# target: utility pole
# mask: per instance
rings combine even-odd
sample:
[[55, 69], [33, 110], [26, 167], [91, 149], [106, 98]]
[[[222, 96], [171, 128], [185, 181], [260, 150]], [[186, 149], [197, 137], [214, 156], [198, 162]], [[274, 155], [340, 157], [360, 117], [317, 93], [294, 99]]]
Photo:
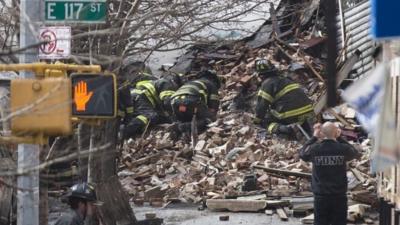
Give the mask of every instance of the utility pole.
[[[18, 176], [17, 181], [17, 187], [19, 188], [17, 192], [17, 225], [39, 225], [39, 171], [36, 171], [22, 176]], [[39, 42], [37, 33], [39, 29], [40, 13], [40, 0], [20, 0], [20, 48], [36, 44]], [[18, 171], [19, 171], [39, 165], [39, 153], [40, 149], [38, 145], [26, 144], [18, 144]], [[23, 52], [19, 57], [20, 63], [30, 63], [38, 61], [38, 50], [37, 47], [31, 48]], [[36, 75], [31, 72], [25, 72], [20, 72], [20, 78], [32, 78]]]
[[338, 53], [337, 52], [337, 38], [336, 15], [336, 1], [328, 0], [324, 0], [326, 1], [322, 1], [321, 5], [324, 5], [324, 11], [326, 20], [326, 24], [328, 36], [327, 46], [328, 52], [327, 57], [328, 55], [327, 62], [326, 70], [327, 78], [327, 95], [328, 93], [327, 102], [327, 106], [332, 107], [336, 106], [337, 102], [336, 83], [336, 74], [337, 70], [336, 65], [336, 61]]

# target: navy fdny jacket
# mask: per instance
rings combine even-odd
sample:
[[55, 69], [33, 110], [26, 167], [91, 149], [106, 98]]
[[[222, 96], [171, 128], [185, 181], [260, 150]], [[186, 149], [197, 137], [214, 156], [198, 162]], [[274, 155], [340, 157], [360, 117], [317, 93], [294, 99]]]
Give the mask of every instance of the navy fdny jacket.
[[346, 162], [356, 158], [360, 156], [360, 154], [351, 144], [339, 137], [337, 141], [328, 139], [318, 142], [318, 138], [314, 137], [308, 141], [299, 152], [301, 160], [312, 162], [313, 166], [312, 171], [312, 190], [314, 195], [321, 196], [346, 195], [347, 189]]

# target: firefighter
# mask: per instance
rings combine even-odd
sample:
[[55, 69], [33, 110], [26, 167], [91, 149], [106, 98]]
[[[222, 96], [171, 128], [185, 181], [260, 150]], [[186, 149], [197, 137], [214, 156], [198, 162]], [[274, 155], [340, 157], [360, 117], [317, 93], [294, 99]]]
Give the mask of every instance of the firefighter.
[[158, 124], [164, 122], [171, 122], [170, 119], [171, 110], [170, 104], [172, 96], [181, 84], [181, 76], [173, 74], [165, 78], [155, 80], [146, 80], [136, 83], [135, 88], [131, 89], [130, 93], [133, 104], [134, 110], [132, 119], [129, 121], [123, 129], [122, 136], [123, 139], [127, 139], [136, 135], [141, 134], [145, 130], [147, 126]]
[[219, 106], [219, 101], [218, 90], [221, 85], [221, 83], [215, 71], [209, 70], [202, 70], [197, 75], [197, 79], [188, 82], [178, 89], [172, 97], [172, 101], [171, 105], [174, 116], [178, 121], [172, 129], [181, 133], [189, 132], [191, 128], [191, 122], [195, 114], [196, 116], [198, 129], [200, 132], [205, 129], [208, 122], [215, 120]]
[[314, 116], [312, 102], [303, 91], [300, 84], [296, 83], [290, 79], [280, 75], [272, 63], [264, 59], [257, 59], [255, 62], [255, 67], [256, 71], [263, 82], [257, 94], [257, 100], [255, 114], [255, 123], [260, 125], [264, 128], [266, 128], [269, 134], [274, 134], [283, 135], [289, 137], [295, 134], [293, 128], [295, 124], [299, 124], [310, 135], [312, 131], [310, 121]]
[[96, 194], [94, 188], [90, 184], [84, 183], [80, 183], [71, 187], [69, 192], [66, 197], [68, 198], [68, 203], [70, 206], [69, 212], [64, 213], [59, 217], [55, 223], [55, 225], [81, 225], [85, 224], [85, 221], [90, 224], [89, 220], [90, 221], [94, 219], [94, 211], [96, 205], [101, 205], [102, 203], [97, 201]]
[[118, 81], [118, 115], [122, 123], [126, 123], [132, 118], [134, 111], [134, 107], [130, 91], [135, 87], [137, 82], [143, 81], [156, 80], [157, 78], [151, 74], [150, 70], [146, 68], [145, 63], [136, 59], [131, 57], [126, 57], [122, 62], [118, 75], [119, 80]]
[[361, 154], [350, 144], [340, 136], [341, 130], [329, 121], [323, 124], [315, 124], [313, 137], [307, 142], [299, 152], [300, 158], [307, 162], [312, 162], [312, 189], [314, 196], [314, 224], [319, 225], [345, 225], [347, 221], [347, 182], [348, 184], [346, 162], [355, 159], [360, 158]]

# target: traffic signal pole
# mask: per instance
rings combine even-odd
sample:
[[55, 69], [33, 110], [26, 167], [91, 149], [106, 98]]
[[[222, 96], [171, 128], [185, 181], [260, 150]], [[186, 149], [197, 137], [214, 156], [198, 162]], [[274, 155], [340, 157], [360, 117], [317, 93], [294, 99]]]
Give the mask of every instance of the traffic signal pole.
[[[17, 177], [17, 225], [39, 225], [39, 170], [25, 175]], [[40, 17], [40, 0], [20, 0], [20, 49], [39, 43], [38, 36]], [[38, 166], [39, 164], [39, 153], [40, 149], [39, 145], [25, 144], [18, 144], [18, 171]], [[22, 53], [19, 57], [20, 63], [30, 63], [38, 61], [38, 48], [30, 48]], [[31, 78], [35, 77], [35, 73], [25, 71], [20, 73], [20, 78]]]

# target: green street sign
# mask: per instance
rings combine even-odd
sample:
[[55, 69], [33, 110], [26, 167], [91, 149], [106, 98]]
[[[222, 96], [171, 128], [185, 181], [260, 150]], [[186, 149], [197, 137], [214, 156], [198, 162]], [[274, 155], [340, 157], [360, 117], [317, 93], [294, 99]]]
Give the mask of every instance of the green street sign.
[[44, 0], [44, 18], [45, 22], [58, 23], [70, 22], [75, 23], [105, 23], [106, 19], [107, 11], [107, 7], [106, 0]]

